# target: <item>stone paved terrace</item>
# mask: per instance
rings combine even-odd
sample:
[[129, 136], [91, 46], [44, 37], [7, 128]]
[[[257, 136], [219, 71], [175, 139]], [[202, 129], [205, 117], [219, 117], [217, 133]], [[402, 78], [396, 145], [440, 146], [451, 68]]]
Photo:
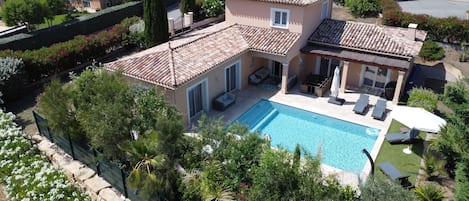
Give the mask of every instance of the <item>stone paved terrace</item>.
[[[372, 150], [368, 150], [374, 159], [376, 159], [385, 135], [391, 122], [390, 112], [393, 106], [391, 101], [387, 101], [387, 112], [384, 121], [377, 120], [371, 117], [373, 107], [379, 97], [371, 95], [369, 102], [370, 106], [364, 115], [355, 114], [352, 110], [360, 94], [353, 91], [348, 91], [345, 93], [340, 93], [338, 97], [346, 99], [345, 105], [339, 106], [327, 102], [329, 98], [326, 93], [326, 97], [317, 97], [313, 95], [305, 94], [299, 92], [299, 86], [298, 84], [286, 94], [282, 94], [280, 91], [274, 90], [261, 89], [256, 86], [250, 86], [243, 90], [235, 92], [237, 98], [236, 103], [222, 112], [213, 110], [207, 115], [211, 118], [217, 118], [222, 117], [227, 124], [233, 121], [261, 99], [265, 99], [317, 113], [344, 120], [366, 126], [381, 129], [381, 132]], [[322, 170], [327, 174], [335, 174], [343, 184], [349, 184], [356, 187], [359, 181], [358, 175], [348, 172], [342, 171], [326, 165], [322, 165]], [[359, 176], [362, 180], [367, 178], [369, 172], [371, 167], [368, 161], [363, 171]]]

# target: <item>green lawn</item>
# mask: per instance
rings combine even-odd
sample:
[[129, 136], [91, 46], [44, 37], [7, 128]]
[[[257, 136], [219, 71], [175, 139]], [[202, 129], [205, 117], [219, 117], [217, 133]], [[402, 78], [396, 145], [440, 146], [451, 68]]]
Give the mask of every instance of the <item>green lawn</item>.
[[[411, 145], [412, 154], [407, 155], [401, 151], [409, 145], [405, 144], [394, 144], [392, 145], [385, 140], [376, 159], [375, 164], [375, 171], [377, 177], [383, 178], [387, 178], [379, 169], [376, 165], [382, 162], [389, 162], [395, 166], [402, 173], [411, 175], [409, 179], [410, 182], [415, 185], [417, 175], [420, 168], [420, 162], [423, 156], [424, 146], [425, 132], [421, 132], [417, 140]], [[394, 119], [391, 124], [387, 133], [396, 133], [400, 132], [400, 127], [407, 127], [396, 121]]]
[[[63, 14], [61, 15], [56, 15], [52, 21], [52, 26], [55, 25], [57, 25], [63, 23], [67, 21], [67, 14]], [[39, 29], [47, 28], [50, 26], [46, 23], [48, 22], [44, 22], [44, 23], [37, 25], [36, 26], [37, 31]], [[75, 14], [71, 14], [72, 18], [73, 19], [77, 17], [84, 16], [82, 15], [86, 15], [89, 13], [73, 13]]]

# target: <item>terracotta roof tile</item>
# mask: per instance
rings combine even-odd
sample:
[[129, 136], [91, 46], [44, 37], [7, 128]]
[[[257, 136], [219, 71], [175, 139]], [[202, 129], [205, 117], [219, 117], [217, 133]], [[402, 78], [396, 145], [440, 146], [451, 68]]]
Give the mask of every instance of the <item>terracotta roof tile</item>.
[[207, 31], [192, 32], [188, 35], [170, 42], [171, 43], [165, 43], [104, 65], [105, 69], [113, 71], [122, 70], [124, 75], [168, 88], [173, 89], [178, 87], [215, 67], [219, 64], [250, 50], [285, 56], [299, 38], [300, 34], [262, 28], [239, 25], [226, 26], [226, 24], [222, 23], [212, 27]]
[[411, 40], [405, 36], [408, 29], [402, 28], [355, 22], [344, 21], [329, 19], [322, 20], [322, 22], [310, 37], [309, 41], [313, 43], [321, 43], [325, 45], [338, 46], [345, 48], [356, 49], [364, 51], [370, 51], [382, 54], [388, 54], [398, 56], [403, 56], [410, 57], [418, 55], [423, 41], [426, 36], [426, 32], [418, 30], [417, 31], [416, 37], [419, 41]]
[[319, 0], [254, 0], [257, 1], [262, 2], [275, 3], [291, 5], [306, 6], [314, 3], [318, 1]]

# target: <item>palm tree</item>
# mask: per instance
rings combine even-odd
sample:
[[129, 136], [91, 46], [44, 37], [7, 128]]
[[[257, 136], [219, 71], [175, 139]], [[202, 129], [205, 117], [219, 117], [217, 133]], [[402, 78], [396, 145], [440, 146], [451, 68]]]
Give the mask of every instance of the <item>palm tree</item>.
[[430, 185], [432, 184], [428, 185], [419, 186], [415, 189], [414, 190], [417, 195], [418, 200], [421, 201], [441, 201], [446, 198], [444, 194], [444, 191], [434, 185]]

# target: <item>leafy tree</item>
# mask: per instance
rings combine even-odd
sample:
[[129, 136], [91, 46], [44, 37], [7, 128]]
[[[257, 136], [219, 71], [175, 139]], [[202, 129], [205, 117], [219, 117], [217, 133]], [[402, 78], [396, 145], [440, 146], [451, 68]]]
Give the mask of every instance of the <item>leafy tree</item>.
[[375, 200], [384, 201], [404, 201], [415, 200], [415, 194], [411, 191], [407, 190], [403, 188], [399, 184], [392, 182], [388, 180], [383, 180], [377, 177], [371, 177], [366, 181], [365, 185], [360, 187], [361, 195], [360, 200], [365, 201], [377, 201]]
[[52, 22], [55, 16], [56, 15], [63, 14], [65, 10], [65, 4], [63, 0], [39, 0], [41, 5], [42, 5], [44, 14], [44, 18], [45, 18], [49, 26], [52, 26]]
[[179, 7], [180, 11], [182, 14], [190, 12], [194, 12], [196, 9], [196, 0], [181, 0]]
[[345, 6], [349, 9], [352, 14], [352, 15], [362, 17], [368, 17], [377, 16], [381, 9], [381, 8], [377, 0], [345, 0]]
[[225, 9], [224, 2], [220, 0], [204, 0], [202, 6], [203, 11], [207, 17], [214, 17], [224, 13], [224, 7]]
[[445, 56], [445, 52], [443, 48], [436, 43], [431, 40], [426, 40], [423, 44], [423, 45], [419, 53], [419, 57], [420, 56], [424, 59], [429, 61], [433, 61], [443, 59]]
[[[19, 59], [8, 57], [5, 58], [0, 58], [0, 91], [4, 95], [3, 99], [7, 100], [11, 100], [16, 98], [20, 89], [20, 86], [22, 86], [22, 76], [24, 65], [23, 59]], [[0, 100], [0, 104], [3, 103], [3, 100]]]
[[144, 17], [145, 27], [144, 34], [146, 42], [147, 47], [151, 47], [165, 42], [169, 39], [167, 14], [166, 7], [162, 0], [144, 0]]
[[47, 118], [48, 122], [48, 126], [56, 131], [63, 134], [69, 134], [72, 138], [79, 141], [84, 140], [85, 137], [78, 121], [76, 118], [76, 112], [70, 107], [71, 103], [71, 95], [70, 86], [62, 86], [62, 83], [58, 80], [54, 79], [45, 89], [43, 94], [39, 98], [38, 104], [39, 106], [39, 112]]
[[16, 0], [12, 1], [8, 1], [3, 5], [2, 12], [2, 20], [9, 26], [14, 26], [20, 24], [28, 25], [28, 29], [31, 24], [39, 24], [43, 22], [46, 15], [46, 9], [43, 4], [42, 4], [37, 0]]
[[136, 103], [136, 115], [135, 113], [136, 129], [140, 134], [144, 134], [146, 131], [154, 129], [155, 125], [157, 125], [158, 120], [162, 118], [180, 122], [181, 120], [181, 116], [176, 107], [172, 105], [167, 102], [163, 93], [159, 92], [157, 88], [153, 87], [148, 90], [142, 91], [137, 94]]
[[417, 200], [420, 201], [441, 201], [446, 198], [444, 195], [444, 191], [443, 191], [438, 187], [434, 185], [430, 184], [426, 185], [421, 185], [414, 189], [414, 191], [417, 195]]
[[431, 180], [438, 176], [440, 174], [445, 174], [445, 170], [444, 168], [445, 162], [444, 160], [440, 160], [430, 152], [428, 150], [427, 153], [423, 156], [424, 162], [424, 166], [421, 168], [424, 170], [428, 180]]
[[465, 107], [469, 104], [469, 90], [466, 89], [464, 81], [460, 80], [453, 84], [451, 84], [446, 86], [443, 98], [444, 102], [452, 109], [455, 111], [457, 111]]
[[436, 110], [438, 100], [438, 96], [432, 91], [428, 89], [420, 88], [413, 88], [410, 93], [409, 98], [407, 102], [407, 105], [413, 107], [421, 107], [430, 112], [434, 112], [435, 108]]
[[294, 153], [293, 164], [294, 168], [297, 168], [295, 169], [299, 168], [300, 164], [301, 154], [300, 145], [298, 144], [296, 144]]

